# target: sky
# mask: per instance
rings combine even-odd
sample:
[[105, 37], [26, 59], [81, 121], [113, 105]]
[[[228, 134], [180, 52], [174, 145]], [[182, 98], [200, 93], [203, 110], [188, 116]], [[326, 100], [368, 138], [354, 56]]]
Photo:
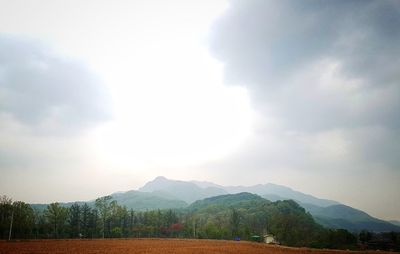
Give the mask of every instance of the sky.
[[27, 203], [86, 200], [118, 191], [136, 189], [159, 175], [182, 180], [205, 180], [224, 185], [250, 185], [269, 182], [283, 185], [322, 198], [332, 199], [362, 210], [383, 219], [400, 219], [400, 2], [387, 0], [376, 1], [270, 0], [228, 1], [216, 0], [192, 1], [65, 0], [0, 0], [0, 193]]

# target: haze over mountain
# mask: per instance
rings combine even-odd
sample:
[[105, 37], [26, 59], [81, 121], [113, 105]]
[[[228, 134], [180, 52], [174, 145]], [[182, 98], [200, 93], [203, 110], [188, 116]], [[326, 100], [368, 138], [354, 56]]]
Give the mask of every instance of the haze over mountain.
[[340, 203], [330, 200], [317, 198], [311, 195], [292, 190], [291, 188], [270, 183], [264, 184], [259, 184], [252, 186], [224, 186], [209, 182], [191, 181], [188, 182], [184, 181], [170, 180], [162, 176], [158, 176], [154, 180], [147, 183], [142, 187], [138, 189], [139, 191], [150, 192], [159, 191], [190, 203], [194, 201], [208, 197], [216, 196], [226, 194], [232, 194], [244, 192], [253, 193], [262, 196], [269, 197], [271, 201], [290, 199], [303, 203], [308, 203], [323, 207]]
[[384, 231], [400, 231], [400, 225], [395, 224], [390, 221], [386, 221], [379, 219], [375, 218], [360, 210], [342, 204], [325, 207], [320, 207], [309, 204], [300, 203], [300, 205], [313, 215], [314, 219], [319, 223], [324, 226], [330, 228], [337, 228], [335, 229], [343, 228], [348, 230], [352, 232], [357, 232], [362, 230], [366, 230], [379, 232]]
[[389, 220], [390, 223], [396, 225], [400, 227], [400, 221], [393, 220]]
[[[119, 205], [125, 206], [129, 209], [132, 209], [136, 211], [141, 211], [161, 209], [177, 209], [186, 207], [189, 205], [184, 201], [173, 197], [164, 192], [158, 192], [156, 191], [151, 193], [132, 190], [125, 192], [118, 192], [110, 194], [113, 200], [117, 201]], [[86, 203], [93, 208], [95, 205], [95, 200], [89, 200], [87, 201], [65, 202], [61, 202], [60, 204], [65, 207], [69, 207], [75, 203], [81, 204]], [[31, 204], [33, 208], [43, 210], [47, 208], [47, 204]]]
[[[192, 208], [211, 200], [221, 200], [227, 198], [232, 197], [234, 201], [241, 197], [272, 201], [294, 200], [314, 217], [315, 221], [328, 228], [338, 229], [342, 228], [353, 232], [357, 232], [365, 229], [371, 231], [379, 232], [390, 231], [400, 231], [400, 226], [393, 223], [375, 218], [360, 210], [341, 204], [336, 201], [319, 198], [293, 190], [288, 187], [270, 183], [251, 186], [224, 186], [209, 182], [172, 180], [162, 176], [158, 176], [153, 180], [148, 182], [142, 187], [137, 190], [132, 190], [124, 192], [116, 192], [111, 195], [113, 200], [117, 201], [121, 205], [136, 211], [142, 211], [160, 209], [171, 209]], [[48, 204], [32, 204], [33, 207], [40, 210], [44, 210]], [[68, 208], [75, 202], [68, 202], [60, 204]], [[86, 201], [90, 206], [94, 207], [94, 200]], [[84, 203], [83, 201], [77, 201], [78, 205]]]
[[359, 231], [365, 229], [372, 231], [399, 231], [400, 227], [390, 223], [373, 217], [364, 212], [342, 204], [336, 201], [319, 198], [293, 190], [288, 187], [270, 183], [251, 186], [223, 186], [211, 182], [171, 180], [160, 176], [147, 183], [138, 190], [140, 191], [155, 195], [183, 200], [190, 204], [194, 201], [225, 194], [231, 194], [247, 192], [259, 195], [271, 201], [284, 200], [294, 200], [311, 213], [318, 223], [330, 228], [344, 228], [353, 231]]
[[223, 189], [214, 186], [206, 187], [201, 187], [191, 182], [180, 181], [176, 180], [169, 180], [165, 177], [159, 176], [154, 179], [154, 180], [147, 183], [142, 187], [137, 190], [144, 192], [163, 193], [167, 196], [173, 197], [177, 199], [182, 200], [188, 203], [191, 203], [197, 200], [203, 199], [209, 197], [221, 195], [229, 193]]

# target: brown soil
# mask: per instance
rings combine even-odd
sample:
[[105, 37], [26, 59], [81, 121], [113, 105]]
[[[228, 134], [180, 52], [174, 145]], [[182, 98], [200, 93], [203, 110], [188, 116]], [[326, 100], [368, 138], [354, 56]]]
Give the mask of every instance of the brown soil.
[[[98, 239], [94, 240], [42, 240], [0, 241], [0, 254], [8, 254], [15, 253], [32, 254], [36, 253], [45, 254], [64, 254], [68, 253], [87, 254], [97, 254], [101, 253], [120, 254], [159, 254], [218, 254], [287, 254], [297, 253], [302, 254], [308, 253], [311, 254], [342, 254], [349, 253], [356, 254], [365, 252], [344, 251], [330, 250], [317, 250], [305, 248], [293, 248], [241, 241], [242, 242], [215, 240], [200, 240], [178, 239]], [[378, 253], [383, 254], [386, 252], [367, 252], [370, 253]]]

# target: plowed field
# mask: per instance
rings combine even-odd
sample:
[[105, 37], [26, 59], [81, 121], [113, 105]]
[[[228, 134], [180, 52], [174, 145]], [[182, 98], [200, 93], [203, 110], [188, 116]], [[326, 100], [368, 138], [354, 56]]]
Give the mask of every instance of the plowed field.
[[[89, 254], [100, 253], [123, 254], [137, 254], [141, 253], [150, 254], [216, 254], [274, 254], [292, 254], [296, 253], [303, 254], [307, 253], [312, 254], [329, 254], [362, 253], [360, 252], [320, 250], [315, 250], [303, 248], [292, 248], [277, 246], [272, 246], [261, 243], [227, 241], [211, 240], [190, 240], [168, 239], [120, 239], [116, 240], [108, 239], [103, 240], [39, 240], [17, 241], [0, 241], [0, 254], [22, 253], [27, 254], [39, 253], [44, 254], [62, 254], [66, 253]], [[378, 252], [382, 254], [386, 252]]]

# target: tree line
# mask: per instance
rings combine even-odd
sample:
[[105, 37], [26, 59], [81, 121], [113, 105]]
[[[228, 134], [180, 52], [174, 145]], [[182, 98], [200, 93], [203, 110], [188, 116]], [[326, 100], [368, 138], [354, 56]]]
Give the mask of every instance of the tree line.
[[135, 211], [119, 204], [109, 196], [99, 198], [93, 203], [75, 203], [67, 208], [59, 203], [51, 203], [43, 210], [32, 208], [29, 204], [19, 201], [14, 201], [3, 195], [0, 199], [0, 239], [96, 238], [163, 237], [195, 238], [202, 239], [233, 239], [252, 240], [254, 236], [272, 232], [280, 243], [291, 246], [305, 246], [319, 248], [363, 249], [373, 248], [399, 250], [400, 242], [400, 233], [374, 233], [363, 231], [358, 234], [354, 234], [342, 229], [327, 229], [314, 222], [312, 216], [305, 212], [303, 208], [293, 201], [284, 201], [270, 202], [252, 200], [232, 206], [228, 206], [224, 204], [210, 204], [194, 209]]
[[63, 238], [102, 238], [125, 237], [182, 237], [183, 226], [179, 223], [179, 219], [176, 211], [172, 210], [161, 210], [147, 211], [143, 212], [130, 210], [123, 206], [112, 200], [111, 196], [107, 196], [96, 199], [94, 206], [84, 203], [83, 204], [75, 203], [69, 207], [65, 207], [58, 203], [51, 203], [42, 211], [37, 209], [33, 209], [30, 205], [20, 201], [13, 202], [10, 198], [4, 196], [0, 198], [0, 239], [22, 239]]

